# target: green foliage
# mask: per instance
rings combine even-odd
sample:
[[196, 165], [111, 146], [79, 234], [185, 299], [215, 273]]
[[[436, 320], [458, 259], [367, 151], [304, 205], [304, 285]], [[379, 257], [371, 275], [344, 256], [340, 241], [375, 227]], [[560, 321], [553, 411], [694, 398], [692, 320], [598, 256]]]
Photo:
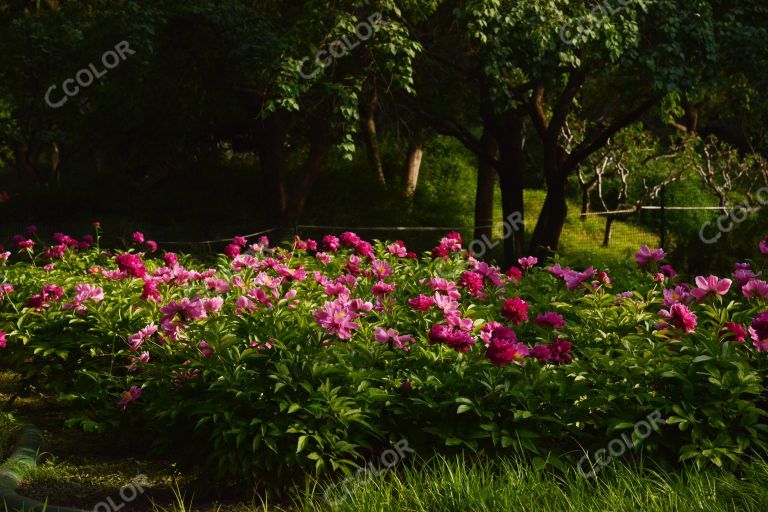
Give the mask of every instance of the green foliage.
[[[604, 278], [569, 289], [545, 269], [531, 269], [522, 279], [484, 285], [480, 299], [462, 287], [457, 306], [476, 341], [466, 353], [429, 341], [428, 332], [445, 317], [436, 306], [422, 313], [409, 306], [408, 300], [421, 293], [433, 294], [427, 280], [439, 277], [455, 283], [471, 267], [463, 257], [397, 259], [379, 242], [372, 247], [377, 260], [391, 266], [392, 276], [366, 258], [360, 262], [345, 249], [326, 263], [297, 246], [264, 253], [261, 246], [233, 261], [221, 255], [211, 271], [184, 257], [180, 267], [146, 257], [144, 262], [158, 288], [159, 302], [146, 299], [145, 281], [115, 272], [111, 254], [96, 249], [65, 253], [50, 270], [21, 260], [6, 267], [3, 278], [15, 288], [0, 304], [0, 330], [8, 333], [8, 347], [2, 350], [3, 364], [22, 375], [26, 385], [57, 396], [70, 410], [68, 424], [90, 431], [145, 429], [152, 432], [159, 448], [219, 485], [248, 482], [277, 491], [307, 475], [351, 474], [371, 456], [404, 439], [417, 455], [460, 452], [524, 456], [537, 465], [562, 469], [579, 461], [583, 449], [592, 453], [650, 414], [659, 413], [666, 423], [635, 447], [636, 452], [666, 464], [735, 467], [749, 455], [766, 450], [765, 355], [748, 344], [731, 341], [721, 332], [726, 321], [747, 324], [767, 307], [763, 299], [746, 301], [735, 293], [693, 305], [699, 324], [690, 335], [658, 326], [664, 286], [650, 274], [636, 271], [614, 272], [612, 285]], [[553, 310], [565, 317], [565, 327], [554, 330], [528, 322], [513, 326], [518, 340], [530, 347], [564, 337], [574, 344], [573, 359], [554, 364], [529, 358], [501, 366], [490, 364], [482, 340], [496, 322], [509, 323], [499, 314], [507, 297], [521, 297], [531, 305], [530, 317]], [[319, 280], [342, 278], [361, 312], [380, 305], [357, 318], [348, 338], [328, 332], [316, 315], [335, 301]], [[85, 301], [82, 312], [66, 306], [75, 286], [88, 282], [103, 289], [105, 299]], [[26, 301], [51, 282], [64, 288], [64, 298], [35, 310]], [[374, 339], [378, 327], [415, 337], [407, 352]], [[128, 338], [154, 322], [162, 327], [132, 349]], [[372, 296], [372, 286], [382, 278], [396, 285], [392, 296]], [[221, 279], [229, 291], [217, 291], [208, 278]], [[633, 291], [633, 298], [617, 298], [615, 291]], [[220, 308], [204, 301], [221, 299]]]

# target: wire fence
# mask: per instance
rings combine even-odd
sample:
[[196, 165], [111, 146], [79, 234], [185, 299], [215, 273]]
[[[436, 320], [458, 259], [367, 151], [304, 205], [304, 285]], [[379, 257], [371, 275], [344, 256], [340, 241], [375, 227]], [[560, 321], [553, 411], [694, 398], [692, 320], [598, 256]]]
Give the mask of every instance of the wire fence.
[[[562, 233], [561, 246], [564, 253], [579, 253], [634, 250], [641, 245], [667, 248], [675, 235], [674, 229], [684, 220], [692, 225], [709, 221], [715, 231], [714, 220], [726, 213], [721, 206], [668, 206], [661, 204], [609, 211], [571, 212]], [[224, 228], [220, 225], [200, 226], [187, 226], [181, 231], [178, 226], [163, 226], [141, 225], [142, 230], [162, 247], [179, 252], [215, 254], [237, 234], [253, 240], [263, 235], [275, 240], [289, 239], [295, 236], [319, 240], [326, 234], [339, 234], [345, 231], [356, 231], [366, 239], [403, 240], [410, 249], [418, 252], [433, 248], [442, 236], [453, 231], [461, 233], [467, 247], [473, 239], [476, 227], [471, 225], [457, 226], [370, 226], [303, 224], [285, 227], [266, 227], [262, 229], [242, 229], [244, 224]], [[491, 258], [501, 256], [505, 228], [501, 221], [481, 228], [490, 228], [492, 235], [488, 253]], [[26, 225], [0, 221], [0, 243], [16, 234], [26, 232]], [[116, 236], [108, 228], [103, 245], [117, 247], [130, 245], [130, 232]], [[77, 236], [94, 231], [88, 224], [61, 224], [56, 230]], [[211, 234], [215, 235], [204, 239], [181, 239], [174, 235], [181, 232]], [[526, 224], [527, 241], [535, 225], [535, 218], [529, 217]], [[41, 237], [50, 236], [51, 232], [41, 225]]]

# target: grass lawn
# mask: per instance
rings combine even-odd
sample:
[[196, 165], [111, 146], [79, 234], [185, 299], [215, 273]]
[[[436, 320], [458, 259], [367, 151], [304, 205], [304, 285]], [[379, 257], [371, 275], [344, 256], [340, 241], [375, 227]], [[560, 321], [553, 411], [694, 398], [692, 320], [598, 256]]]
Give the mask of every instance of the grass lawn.
[[[573, 201], [569, 201], [567, 217], [560, 241], [559, 253], [573, 266], [587, 266], [592, 265], [611, 268], [625, 265], [632, 260], [632, 256], [642, 244], [656, 247], [659, 243], [658, 234], [634, 223], [619, 221], [614, 222], [611, 241], [608, 247], [602, 246], [606, 221], [605, 216], [591, 215], [582, 220], [580, 216], [580, 206]], [[544, 190], [527, 189], [524, 196], [526, 223], [526, 243], [529, 242], [539, 214], [542, 208], [546, 194]], [[494, 215], [496, 219], [502, 219], [500, 193], [497, 186]], [[494, 238], [502, 239], [504, 227], [499, 223], [494, 229]], [[496, 258], [502, 257], [500, 245], [493, 253]]]

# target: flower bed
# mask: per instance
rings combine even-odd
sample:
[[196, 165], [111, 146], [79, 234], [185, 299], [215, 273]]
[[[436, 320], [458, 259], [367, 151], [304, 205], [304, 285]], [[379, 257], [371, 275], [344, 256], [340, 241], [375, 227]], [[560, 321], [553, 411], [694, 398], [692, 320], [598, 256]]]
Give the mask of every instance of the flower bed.
[[[356, 470], [372, 453], [403, 441], [419, 455], [462, 450], [492, 454], [523, 453], [538, 466], [577, 464], [585, 451], [600, 447], [619, 433], [638, 441], [635, 448], [662, 462], [725, 466], [766, 447], [765, 383], [768, 352], [768, 286], [748, 263], [737, 264], [731, 279], [699, 276], [692, 285], [663, 262], [663, 251], [643, 248], [635, 257], [641, 270], [625, 269], [612, 276], [591, 267], [582, 271], [525, 258], [505, 272], [467, 256], [458, 235], [449, 233], [432, 252], [419, 258], [400, 243], [366, 242], [351, 232], [319, 241], [299, 240], [286, 248], [271, 248], [265, 237], [252, 244], [238, 236], [208, 269], [186, 256], [157, 252], [157, 245], [136, 232], [131, 250], [117, 254], [98, 248], [98, 235], [77, 240], [61, 234], [38, 252], [41, 241], [17, 236], [12, 251], [0, 252], [0, 361], [36, 388], [54, 394], [70, 405], [70, 424], [96, 431], [139, 428], [152, 431], [160, 447], [221, 483], [245, 482], [278, 488], [307, 474]], [[641, 442], [632, 426], [652, 413], [666, 420]]]

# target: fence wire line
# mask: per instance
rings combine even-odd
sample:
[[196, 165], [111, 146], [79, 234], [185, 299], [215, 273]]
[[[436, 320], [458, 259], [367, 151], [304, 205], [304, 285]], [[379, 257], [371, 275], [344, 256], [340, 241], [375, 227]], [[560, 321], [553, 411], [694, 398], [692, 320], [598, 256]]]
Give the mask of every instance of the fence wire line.
[[[495, 224], [490, 225], [474, 226], [446, 226], [442, 227], [428, 226], [416, 226], [412, 227], [404, 226], [335, 226], [313, 225], [297, 225], [292, 228], [287, 226], [285, 229], [292, 229], [296, 231], [303, 229], [349, 230], [362, 231], [452, 231], [494, 228]], [[171, 245], [201, 245], [230, 242], [235, 237], [229, 237], [215, 240], [197, 241], [157, 241], [158, 244]], [[280, 228], [275, 227], [249, 234], [239, 235], [248, 238], [262, 235], [279, 230]]]
[[715, 206], [659, 206], [642, 206], [640, 207], [631, 209], [607, 211], [593, 212], [584, 212], [580, 213], [580, 216], [600, 215], [609, 215], [631, 213], [635, 213], [642, 210], [725, 210], [729, 207]]

